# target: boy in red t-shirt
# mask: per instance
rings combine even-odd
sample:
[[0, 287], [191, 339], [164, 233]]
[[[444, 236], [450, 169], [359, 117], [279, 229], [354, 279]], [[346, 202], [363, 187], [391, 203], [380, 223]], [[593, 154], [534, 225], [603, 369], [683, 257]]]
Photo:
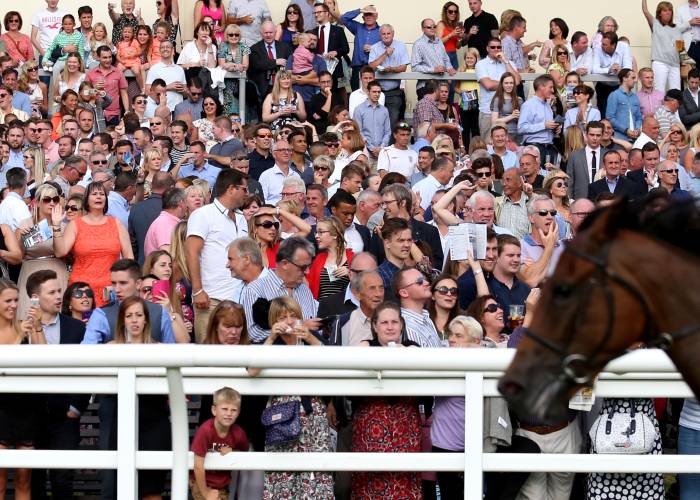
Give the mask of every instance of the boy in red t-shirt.
[[231, 481], [231, 471], [204, 471], [204, 459], [207, 452], [218, 452], [224, 455], [234, 450], [248, 451], [249, 443], [246, 435], [242, 428], [234, 423], [240, 414], [241, 395], [235, 390], [228, 387], [224, 387], [213, 393], [213, 403], [211, 410], [213, 417], [202, 424], [197, 431], [192, 441], [191, 450], [195, 454], [194, 465], [194, 471], [190, 478], [190, 487], [192, 495], [195, 500], [228, 500], [228, 488]]

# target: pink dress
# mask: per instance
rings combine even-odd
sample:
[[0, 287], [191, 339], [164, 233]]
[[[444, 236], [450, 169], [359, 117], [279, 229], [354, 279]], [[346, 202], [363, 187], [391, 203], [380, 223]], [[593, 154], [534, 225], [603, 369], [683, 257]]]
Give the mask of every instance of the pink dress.
[[[200, 13], [202, 18], [207, 17], [211, 17], [213, 21], [212, 29], [222, 27], [223, 8], [214, 9], [210, 9], [207, 4], [207, 0], [203, 0], [201, 9]], [[215, 38], [219, 43], [223, 41], [223, 30], [218, 32], [215, 31]]]

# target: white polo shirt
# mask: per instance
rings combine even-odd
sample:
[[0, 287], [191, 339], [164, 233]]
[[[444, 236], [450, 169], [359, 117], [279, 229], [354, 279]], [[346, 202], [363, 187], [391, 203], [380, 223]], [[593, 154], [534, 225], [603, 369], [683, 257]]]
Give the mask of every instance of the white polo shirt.
[[[186, 80], [185, 73], [182, 67], [175, 64], [167, 64], [161, 61], [152, 66], [149, 70], [146, 77], [146, 84], [152, 84], [154, 80], [160, 78], [164, 80], [167, 86], [175, 82], [180, 82], [186, 85]], [[183, 95], [174, 91], [168, 90], [166, 93], [167, 101], [167, 105], [170, 111], [174, 111], [176, 105], [183, 101]]]
[[227, 247], [234, 239], [248, 235], [247, 223], [242, 213], [236, 212], [235, 217], [235, 222], [228, 216], [229, 210], [222, 205], [216, 198], [213, 202], [194, 211], [188, 219], [187, 236], [197, 236], [205, 240], [200, 256], [200, 268], [202, 287], [209, 297], [221, 300], [227, 299], [232, 300], [239, 296], [237, 292], [242, 286], [242, 282], [232, 277], [226, 266], [227, 262]]
[[410, 148], [403, 150], [392, 146], [384, 147], [380, 152], [377, 159], [377, 171], [384, 170], [387, 172], [397, 172], [403, 175], [408, 179], [417, 171], [418, 154]]
[[296, 171], [295, 171], [289, 166], [287, 175], [286, 176], [277, 164], [264, 171], [260, 176], [259, 181], [262, 187], [264, 197], [267, 204], [276, 205], [282, 198], [281, 194], [284, 181], [288, 178], [293, 176], [300, 177]]

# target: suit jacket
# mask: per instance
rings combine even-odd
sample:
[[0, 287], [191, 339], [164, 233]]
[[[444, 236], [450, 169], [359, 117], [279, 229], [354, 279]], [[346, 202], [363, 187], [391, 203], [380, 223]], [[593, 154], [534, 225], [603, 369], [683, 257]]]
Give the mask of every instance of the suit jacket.
[[[348, 55], [350, 50], [348, 42], [343, 28], [335, 25], [331, 24], [326, 52], [336, 51], [338, 59], [344, 58]], [[342, 63], [340, 60], [332, 74], [335, 83], [337, 83], [338, 78], [342, 78], [344, 76]], [[320, 27], [318, 26], [309, 31], [315, 34], [320, 38]], [[316, 53], [322, 56], [317, 43]]]
[[345, 301], [345, 297], [346, 289], [320, 300], [317, 313], [317, 317], [324, 318], [331, 316], [336, 316], [351, 312], [356, 309], [355, 304], [349, 300]]
[[[615, 189], [613, 194], [621, 197], [626, 196], [633, 199], [639, 195], [636, 183], [623, 176], [619, 176]], [[599, 194], [609, 192], [609, 188], [606, 179], [604, 178], [590, 184], [588, 188], [588, 199], [595, 202], [596, 199]]]
[[[432, 251], [432, 264], [435, 269], [442, 270], [444, 256], [439, 232], [436, 227], [421, 221], [411, 218], [410, 223], [413, 239], [417, 241], [422, 240], [428, 243]], [[378, 264], [381, 264], [385, 259], [384, 245], [379, 235], [374, 233], [370, 245], [370, 252], [374, 254], [377, 259]]]
[[686, 126], [687, 130], [700, 121], [700, 109], [693, 98], [689, 90], [686, 88], [682, 93], [682, 98], [678, 112], [682, 122]]
[[[585, 147], [572, 152], [568, 159], [566, 171], [569, 176], [569, 197], [575, 199], [586, 198], [588, 194], [588, 187], [592, 180], [589, 178], [588, 165], [586, 156]], [[606, 150], [601, 146], [597, 161], [597, 169], [602, 168], [602, 160]]]
[[[71, 406], [72, 406], [82, 413], [88, 406], [90, 395], [86, 394], [51, 394], [47, 396], [47, 407], [49, 415], [58, 417], [64, 416]], [[85, 333], [85, 324], [81, 321], [75, 319], [67, 315], [59, 314], [60, 327], [60, 344], [81, 344]]]
[[[249, 57], [248, 79], [254, 82], [258, 89], [260, 100], [263, 100], [270, 90], [269, 79], [270, 81], [270, 75], [277, 72], [278, 66], [275, 60], [270, 60], [268, 56], [265, 40], [261, 40], [250, 47], [251, 53]], [[289, 44], [275, 40], [274, 45], [277, 59], [288, 59], [292, 53]]]
[[128, 221], [128, 230], [130, 237], [135, 260], [142, 266], [145, 258], [144, 246], [145, 238], [148, 230], [153, 222], [158, 216], [162, 210], [162, 195], [153, 193], [149, 198], [134, 205], [130, 211]]

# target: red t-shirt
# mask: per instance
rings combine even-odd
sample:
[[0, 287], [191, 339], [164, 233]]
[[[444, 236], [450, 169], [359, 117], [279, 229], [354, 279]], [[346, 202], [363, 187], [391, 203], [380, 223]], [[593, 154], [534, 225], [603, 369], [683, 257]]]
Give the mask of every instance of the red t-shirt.
[[[232, 425], [226, 437], [220, 437], [217, 433], [214, 424], [214, 418], [210, 418], [199, 427], [192, 441], [191, 450], [196, 456], [204, 457], [209, 452], [219, 452], [222, 447], [228, 447], [235, 451], [248, 451], [249, 447], [249, 443], [244, 430], [236, 424]], [[231, 478], [231, 471], [222, 471], [206, 470], [206, 482], [208, 487], [218, 489], [224, 489], [230, 484]]]

